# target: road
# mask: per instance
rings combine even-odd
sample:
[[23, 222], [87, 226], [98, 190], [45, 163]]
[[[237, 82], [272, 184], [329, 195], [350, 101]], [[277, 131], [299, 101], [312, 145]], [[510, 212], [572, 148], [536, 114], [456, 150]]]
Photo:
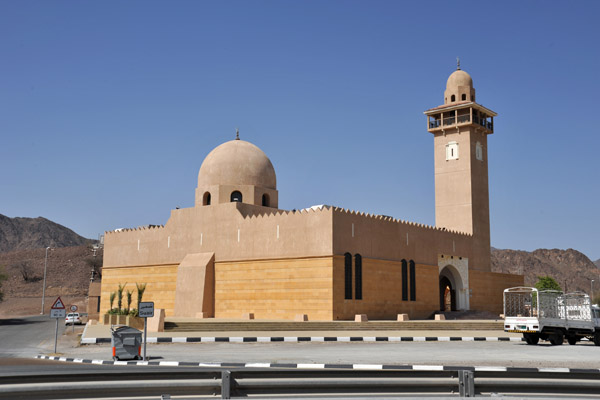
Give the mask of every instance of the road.
[[[540, 345], [532, 346], [517, 342], [409, 342], [393, 343], [383, 342], [363, 343], [359, 342], [341, 343], [337, 342], [331, 343], [204, 343], [176, 344], [149, 344], [147, 354], [153, 360], [201, 362], [206, 363], [305, 363], [328, 364], [392, 364], [415, 365], [482, 366], [539, 367], [600, 368], [600, 348], [588, 343], [579, 343], [574, 346], [565, 345], [561, 346]], [[106, 345], [92, 345], [74, 349], [67, 355], [71, 357], [110, 360], [110, 347]]]
[[[228, 343], [148, 344], [147, 354], [153, 360], [198, 362], [207, 363], [305, 363], [328, 364], [391, 364], [414, 365], [479, 366], [600, 368], [600, 348], [589, 342], [581, 342], [574, 346], [551, 346], [545, 343], [535, 346], [529, 346], [522, 342], [487, 342], [360, 342], [250, 343]], [[8, 358], [21, 357], [34, 357], [38, 354], [52, 354], [54, 344], [54, 321], [44, 315], [0, 322], [0, 357]], [[60, 320], [58, 352], [66, 357], [110, 360], [112, 355], [110, 344], [80, 346], [77, 341], [77, 333], [81, 333], [83, 327], [77, 327], [73, 336], [70, 328], [65, 330], [64, 322]]]
[[[47, 315], [42, 315], [38, 316], [0, 319], [0, 357], [26, 357], [33, 356], [38, 352], [50, 353], [54, 351], [55, 324], [56, 320], [51, 318]], [[65, 328], [64, 319], [59, 319], [58, 324], [58, 333], [61, 342], [65, 340], [64, 334]]]

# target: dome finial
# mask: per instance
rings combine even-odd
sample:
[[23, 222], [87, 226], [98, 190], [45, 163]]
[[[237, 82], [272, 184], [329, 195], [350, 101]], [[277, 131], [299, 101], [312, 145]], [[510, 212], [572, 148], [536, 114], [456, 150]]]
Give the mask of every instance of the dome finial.
[[458, 56], [457, 59], [457, 70], [458, 70], [462, 69], [460, 67], [460, 60]]
[[239, 135], [239, 128], [236, 128], [236, 139], [234, 140], [240, 140]]

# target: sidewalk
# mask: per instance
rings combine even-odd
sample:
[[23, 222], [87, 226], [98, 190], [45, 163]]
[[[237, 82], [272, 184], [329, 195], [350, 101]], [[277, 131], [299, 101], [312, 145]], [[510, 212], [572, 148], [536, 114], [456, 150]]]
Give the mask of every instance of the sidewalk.
[[[183, 332], [147, 332], [148, 343], [175, 343], [198, 342], [237, 342], [241, 343], [264, 342], [277, 342], [338, 341], [342, 342], [357, 341], [472, 341], [521, 341], [521, 334], [515, 333], [509, 333], [499, 330], [362, 330], [310, 331], [298, 331], [282, 330], [280, 331], [237, 331]], [[87, 324], [81, 339], [81, 344], [109, 343], [111, 338], [110, 325], [91, 325]]]

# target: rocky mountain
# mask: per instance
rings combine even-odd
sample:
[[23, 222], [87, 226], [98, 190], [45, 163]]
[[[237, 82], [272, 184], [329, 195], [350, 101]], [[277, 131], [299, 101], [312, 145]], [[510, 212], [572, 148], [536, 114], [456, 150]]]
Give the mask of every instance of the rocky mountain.
[[556, 280], [564, 291], [583, 291], [589, 294], [591, 287], [591, 279], [595, 280], [594, 285], [595, 295], [600, 293], [600, 272], [596, 264], [579, 251], [572, 249], [563, 250], [559, 249], [539, 249], [532, 252], [504, 249], [492, 249], [492, 271], [496, 272], [525, 274], [525, 286], [533, 286], [537, 281], [537, 276], [550, 276]]
[[24, 218], [20, 217], [12, 218], [0, 214], [0, 252], [6, 252], [20, 250], [43, 248], [49, 246], [54, 248], [85, 245], [93, 241], [85, 238], [63, 226], [42, 217], [32, 218]]
[[599, 259], [595, 261], [594, 260], [594, 264], [598, 267], [596, 268], [600, 268], [600, 259]]

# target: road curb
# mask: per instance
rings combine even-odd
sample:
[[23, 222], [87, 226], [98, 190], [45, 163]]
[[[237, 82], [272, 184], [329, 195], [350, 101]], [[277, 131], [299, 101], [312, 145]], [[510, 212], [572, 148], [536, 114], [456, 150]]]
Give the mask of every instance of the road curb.
[[[147, 343], [212, 343], [217, 342], [240, 343], [271, 343], [275, 342], [279, 343], [284, 342], [292, 343], [307, 342], [422, 342], [437, 341], [441, 342], [454, 341], [502, 341], [519, 342], [523, 341], [523, 337], [438, 337], [434, 336], [430, 337], [380, 337], [375, 337], [148, 337]], [[86, 338], [82, 335], [81, 344], [96, 344], [111, 343], [111, 338]]]
[[98, 360], [64, 357], [60, 357], [39, 355], [33, 358], [39, 359], [86, 364], [126, 366], [158, 366], [181, 367], [226, 368], [243, 368], [262, 369], [266, 368], [285, 369], [296, 369], [311, 370], [318, 369], [325, 370], [329, 369], [342, 370], [407, 370], [430, 371], [455, 371], [464, 370], [478, 372], [520, 372], [525, 373], [529, 372], [540, 373], [595, 373], [600, 374], [600, 369], [554, 368], [531, 368], [511, 367], [489, 366], [458, 366], [424, 365], [362, 364], [327, 364], [305, 363], [213, 363], [191, 362], [165, 361], [120, 361]]

